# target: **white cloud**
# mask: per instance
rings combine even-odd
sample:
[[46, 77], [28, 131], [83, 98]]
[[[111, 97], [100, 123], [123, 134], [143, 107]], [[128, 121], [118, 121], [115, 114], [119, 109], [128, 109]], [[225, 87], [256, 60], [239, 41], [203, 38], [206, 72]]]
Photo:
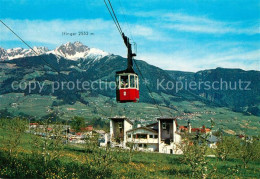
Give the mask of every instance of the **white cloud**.
[[259, 25], [251, 26], [247, 27], [247, 23], [246, 25], [241, 22], [228, 22], [215, 20], [204, 16], [200, 17], [201, 16], [194, 16], [178, 13], [167, 13], [169, 14], [165, 14], [161, 17], [167, 22], [171, 22], [169, 23], [165, 23], [164, 27], [167, 28], [173, 29], [179, 31], [191, 32], [200, 33], [221, 34], [231, 33], [236, 34], [246, 34], [250, 35], [255, 34], [260, 34]]
[[187, 32], [197, 33], [216, 34], [225, 34], [229, 33], [234, 34], [246, 34], [250, 35], [254, 34], [258, 34], [260, 33], [259, 22], [252, 22], [249, 24], [255, 24], [253, 25], [248, 26], [247, 21], [246, 25], [244, 22], [228, 22], [211, 19], [206, 16], [197, 16], [180, 13], [166, 13], [158, 11], [152, 11], [150, 12], [137, 12], [127, 15], [134, 15], [134, 16], [150, 18], [153, 17], [158, 25], [162, 28], [170, 29], [178, 31]]
[[227, 68], [240, 68], [246, 70], [260, 70], [260, 49], [247, 52], [240, 52], [239, 53], [237, 49], [233, 49], [226, 52], [220, 53], [212, 52], [214, 51], [208, 52], [202, 52], [199, 56], [193, 53], [187, 53], [188, 51], [181, 53], [157, 54], [146, 54], [144, 53], [140, 55], [141, 59], [150, 63], [163, 69], [170, 70], [174, 70], [187, 71], [196, 72], [200, 70], [209, 69], [220, 67]]

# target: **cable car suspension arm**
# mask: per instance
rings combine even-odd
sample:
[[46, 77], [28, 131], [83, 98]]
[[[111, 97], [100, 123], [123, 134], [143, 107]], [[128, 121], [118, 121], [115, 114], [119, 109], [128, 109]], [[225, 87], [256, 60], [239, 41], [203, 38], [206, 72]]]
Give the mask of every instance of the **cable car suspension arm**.
[[[127, 71], [130, 72], [134, 72], [133, 67], [133, 57], [137, 55], [136, 54], [132, 52], [132, 44], [130, 42], [129, 38], [123, 33], [120, 25], [117, 18], [111, 3], [110, 0], [108, 0], [109, 4], [109, 6], [108, 5], [106, 1], [107, 0], [104, 0], [104, 2], [114, 22], [120, 34], [123, 39], [125, 45], [126, 45], [128, 52], [127, 58], [128, 62]], [[110, 6], [110, 8], [108, 7]]]

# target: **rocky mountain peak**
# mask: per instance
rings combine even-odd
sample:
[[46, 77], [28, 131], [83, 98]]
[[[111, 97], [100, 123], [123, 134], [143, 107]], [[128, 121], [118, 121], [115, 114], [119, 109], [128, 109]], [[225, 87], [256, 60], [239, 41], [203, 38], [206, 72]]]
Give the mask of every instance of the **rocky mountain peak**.
[[75, 42], [73, 43], [69, 42], [67, 43], [62, 45], [58, 47], [54, 50], [54, 54], [57, 54], [66, 58], [74, 59], [80, 57], [78, 56], [82, 56], [83, 55], [79, 53], [85, 53], [89, 51], [89, 48], [81, 43], [82, 42]]

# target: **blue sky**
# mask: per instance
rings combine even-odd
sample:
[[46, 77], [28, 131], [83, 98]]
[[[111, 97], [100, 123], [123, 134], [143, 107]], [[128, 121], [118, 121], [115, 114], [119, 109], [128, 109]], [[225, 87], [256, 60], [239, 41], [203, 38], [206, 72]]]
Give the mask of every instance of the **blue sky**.
[[[247, 1], [243, 0], [230, 1], [226, 0], [166, 0], [162, 1], [156, 0], [111, 0], [121, 25], [124, 32], [138, 44], [137, 59], [142, 59], [149, 63], [168, 70], [195, 71], [219, 67], [234, 68], [241, 68], [247, 70], [260, 70], [260, 2], [252, 0]], [[99, 48], [111, 53], [126, 56], [126, 50], [122, 40], [104, 4], [103, 0], [0, 0], [0, 18], [25, 40], [32, 46], [47, 46], [50, 50], [69, 41], [80, 41], [90, 47]], [[22, 43], [17, 40], [1, 23], [0, 26], [0, 46], [4, 48], [25, 47]], [[91, 36], [62, 36], [62, 32], [77, 32], [80, 31], [87, 31], [95, 34]]]

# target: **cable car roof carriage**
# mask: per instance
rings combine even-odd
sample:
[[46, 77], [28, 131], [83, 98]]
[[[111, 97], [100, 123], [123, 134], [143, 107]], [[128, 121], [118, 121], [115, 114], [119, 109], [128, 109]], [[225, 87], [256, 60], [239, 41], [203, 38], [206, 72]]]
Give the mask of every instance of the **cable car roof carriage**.
[[116, 96], [117, 102], [123, 103], [128, 102], [135, 102], [139, 101], [139, 83], [138, 76], [135, 72], [133, 68], [133, 57], [137, 55], [134, 53], [132, 53], [132, 46], [130, 42], [129, 43], [129, 38], [124, 35], [124, 33], [122, 33], [122, 35], [123, 39], [128, 51], [127, 58], [127, 64], [128, 62], [127, 69], [125, 70], [116, 72], [116, 86], [117, 84], [116, 92]]

